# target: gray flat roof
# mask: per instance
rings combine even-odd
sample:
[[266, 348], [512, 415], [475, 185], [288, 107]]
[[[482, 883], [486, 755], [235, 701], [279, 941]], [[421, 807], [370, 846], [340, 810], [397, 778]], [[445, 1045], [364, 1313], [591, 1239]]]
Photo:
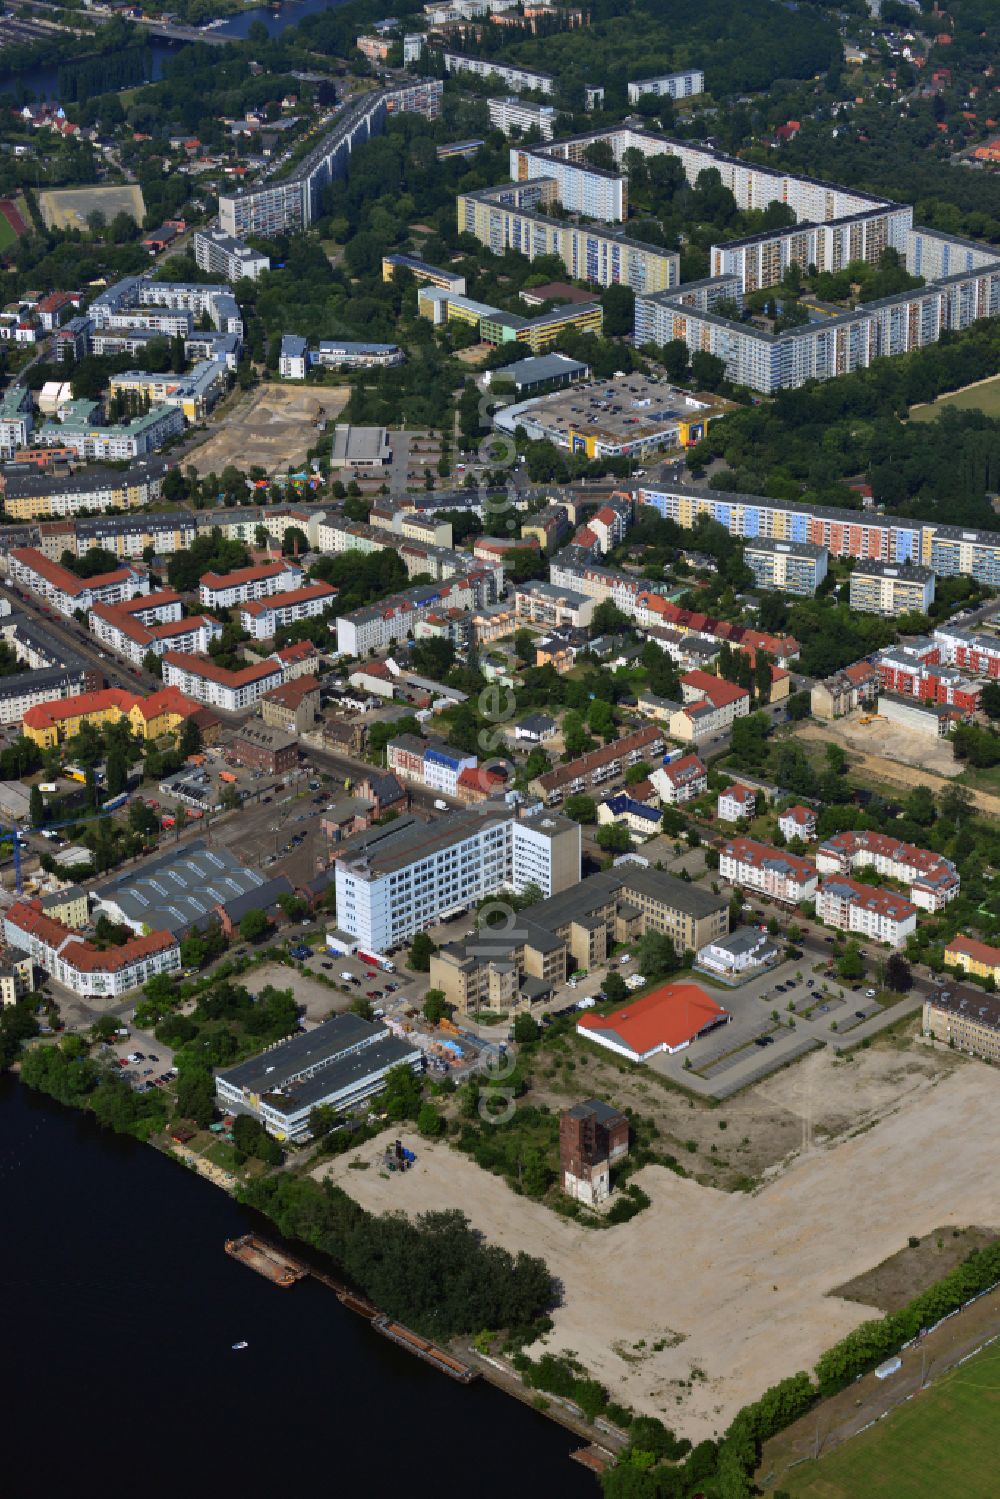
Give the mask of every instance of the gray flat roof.
[[347, 1013], [335, 1016], [311, 1030], [297, 1033], [286, 1041], [230, 1069], [217, 1073], [217, 1077], [236, 1088], [265, 1097], [269, 1106], [294, 1114], [382, 1068], [411, 1060], [416, 1049], [396, 1037], [386, 1027]]
[[127, 917], [151, 929], [178, 933], [204, 923], [216, 907], [225, 907], [234, 918], [253, 908], [269, 909], [281, 894], [292, 889], [286, 877], [265, 879], [260, 873], [241, 864], [228, 850], [218, 847], [209, 848], [199, 840], [164, 855], [95, 889], [96, 900], [115, 903]]

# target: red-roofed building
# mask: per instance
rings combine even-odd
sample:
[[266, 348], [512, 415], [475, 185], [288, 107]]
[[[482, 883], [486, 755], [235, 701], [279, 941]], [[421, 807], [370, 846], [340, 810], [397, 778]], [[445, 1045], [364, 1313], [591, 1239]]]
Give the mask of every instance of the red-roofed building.
[[78, 932], [45, 914], [40, 899], [16, 901], [4, 916], [4, 935], [9, 945], [30, 955], [33, 961], [59, 983], [76, 994], [85, 997], [117, 997], [142, 986], [158, 973], [180, 972], [180, 948], [176, 937], [168, 932], [159, 931], [132, 938], [120, 945], [104, 950], [98, 949]]
[[265, 693], [280, 685], [284, 679], [281, 665], [272, 658], [234, 671], [220, 666], [207, 657], [183, 655], [173, 651], [165, 651], [162, 657], [164, 682], [198, 701], [232, 713], [251, 706]]
[[871, 867], [880, 874], [910, 885], [910, 898], [917, 905], [932, 912], [942, 909], [960, 893], [960, 877], [955, 865], [941, 855], [878, 832], [862, 830], [842, 832], [826, 840], [817, 850], [816, 865], [820, 873], [851, 873], [858, 869]]
[[690, 742], [702, 742], [728, 732], [735, 719], [750, 714], [750, 695], [747, 689], [697, 668], [680, 677], [684, 705], [672, 715], [670, 722], [670, 737]]
[[858, 934], [865, 938], [885, 943], [895, 948], [902, 947], [916, 929], [917, 908], [912, 902], [894, 892], [876, 887], [839, 875], [830, 875], [823, 880], [816, 895], [816, 915], [822, 921], [841, 930]]
[[326, 582], [314, 582], [303, 587], [281, 592], [266, 598], [252, 600], [239, 606], [239, 617], [242, 625], [255, 640], [272, 640], [278, 630], [304, 619], [318, 617], [335, 607], [338, 590]]
[[315, 672], [319, 658], [319, 652], [313, 642], [307, 640], [294, 643], [272, 653], [272, 657], [281, 665], [286, 682], [302, 676], [311, 675]]
[[133, 733], [144, 739], [153, 740], [176, 732], [189, 717], [198, 718], [198, 703], [187, 698], [173, 687], [166, 687], [148, 696], [120, 689], [114, 689], [85, 693], [32, 706], [25, 711], [22, 722], [23, 734], [42, 749], [49, 748], [76, 736], [86, 722], [98, 728], [127, 719]]
[[779, 829], [788, 841], [798, 838], [804, 842], [808, 842], [815, 838], [817, 833], [817, 818], [814, 810], [801, 804], [797, 804], [788, 808], [779, 815], [778, 822]]
[[588, 1015], [577, 1023], [577, 1034], [635, 1062], [643, 1062], [660, 1053], [672, 1054], [684, 1049], [699, 1037], [731, 1019], [730, 1014], [701, 988], [693, 983], [666, 984], [604, 1016]]
[[116, 605], [150, 592], [149, 575], [127, 564], [111, 572], [82, 579], [34, 548], [13, 548], [9, 554], [8, 571], [11, 581], [17, 586], [28, 589], [51, 604], [59, 612], [71, 618], [77, 610], [87, 613], [98, 603]]
[[477, 804], [499, 794], [504, 790], [506, 783], [503, 776], [485, 766], [469, 766], [462, 770], [457, 778], [455, 795], [459, 802], [468, 805]]
[[294, 733], [301, 734], [308, 731], [313, 725], [320, 709], [320, 684], [315, 676], [304, 674], [268, 691], [261, 697], [261, 716], [264, 723]]
[[960, 969], [970, 975], [982, 978], [991, 978], [996, 982], [1000, 982], [1000, 949], [984, 943], [960, 933], [948, 943], [944, 950], [944, 960], [946, 965]]
[[743, 820], [751, 820], [756, 814], [757, 792], [751, 788], [735, 782], [719, 793], [717, 804], [717, 816], [720, 820], [733, 823]]
[[747, 838], [735, 838], [721, 844], [719, 871], [722, 879], [739, 888], [750, 889], [783, 904], [796, 905], [813, 897], [817, 883], [817, 866], [808, 860], [778, 848]]
[[707, 790], [707, 769], [697, 755], [690, 754], [675, 759], [652, 772], [649, 778], [651, 784], [663, 802], [668, 805], [678, 805], [694, 799]]
[[81, 305], [81, 294], [56, 291], [41, 298], [35, 309], [38, 315], [43, 329], [49, 333], [57, 327]]
[[201, 577], [199, 589], [200, 602], [207, 608], [231, 608], [255, 600], [263, 599], [278, 592], [291, 591], [300, 587], [303, 575], [300, 567], [283, 560], [257, 566], [238, 569], [226, 574], [207, 573]]
[[160, 657], [167, 649], [186, 654], [208, 653], [210, 642], [222, 636], [222, 624], [211, 615], [182, 616], [181, 598], [170, 590], [138, 598], [118, 606], [97, 603], [89, 614], [89, 628], [98, 640], [138, 667], [149, 652]]

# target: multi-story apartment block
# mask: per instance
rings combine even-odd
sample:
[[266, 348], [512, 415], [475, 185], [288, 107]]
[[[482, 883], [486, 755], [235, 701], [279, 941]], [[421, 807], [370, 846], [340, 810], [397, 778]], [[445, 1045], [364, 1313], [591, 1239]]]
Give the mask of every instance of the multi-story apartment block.
[[663, 730], [653, 725], [647, 725], [597, 750], [590, 752], [539, 776], [529, 784], [531, 791], [549, 805], [556, 804], [571, 795], [592, 790], [619, 780], [630, 766], [662, 753], [665, 747]]
[[734, 783], [720, 791], [717, 801], [717, 818], [721, 821], [733, 823], [751, 819], [756, 815], [757, 794], [754, 789], [738, 783]]
[[816, 867], [821, 874], [834, 872], [846, 875], [863, 868], [873, 868], [880, 874], [907, 884], [911, 901], [923, 909], [934, 911], [942, 909], [960, 894], [960, 877], [955, 865], [941, 855], [874, 831], [849, 831], [835, 835], [820, 845], [816, 854]]
[[554, 178], [547, 178], [458, 194], [456, 201], [459, 230], [469, 233], [499, 256], [511, 248], [532, 260], [540, 256], [557, 256], [573, 279], [599, 286], [626, 285], [638, 292], [661, 292], [677, 285], [679, 278], [679, 257], [677, 253], [630, 237], [612, 227], [576, 224], [566, 219], [546, 216], [541, 210], [556, 199]]
[[510, 177], [514, 182], [542, 180], [556, 184], [549, 192], [567, 210], [598, 222], [619, 223], [628, 218], [628, 192], [627, 179], [615, 171], [608, 171], [571, 158], [560, 150], [560, 142], [546, 146], [521, 148], [515, 145], [510, 148]]
[[224, 629], [218, 620], [209, 615], [179, 616], [148, 623], [130, 611], [129, 606], [111, 606], [98, 604], [90, 611], [89, 628], [102, 643], [140, 668], [148, 654], [161, 656], [167, 651], [193, 655], [207, 655], [211, 642], [221, 638]]
[[151, 373], [139, 369], [112, 375], [109, 387], [111, 394], [126, 393], [140, 396], [160, 406], [176, 408], [182, 412], [186, 421], [193, 423], [201, 421], [227, 389], [229, 372], [226, 364], [213, 360], [204, 360], [197, 363], [189, 373], [179, 375]]
[[545, 140], [552, 140], [557, 112], [553, 106], [533, 103], [514, 96], [501, 97], [488, 100], [488, 112], [491, 125], [508, 136], [516, 132], [523, 136], [535, 130]]
[[892, 617], [913, 612], [926, 614], [935, 598], [935, 575], [931, 569], [917, 564], [895, 564], [866, 560], [858, 562], [851, 574], [849, 599], [851, 609]]
[[1000, 949], [994, 947], [962, 934], [957, 934], [944, 948], [944, 961], [947, 966], [959, 969], [969, 975], [984, 979], [993, 979], [994, 983], [1000, 983]]
[[155, 452], [171, 439], [185, 430], [184, 414], [178, 407], [158, 404], [142, 415], [118, 424], [102, 425], [95, 419], [99, 414], [98, 403], [85, 400], [71, 402], [60, 421], [46, 423], [37, 434], [37, 440], [42, 446], [72, 449], [78, 458], [89, 461], [126, 461], [145, 457]]
[[17, 900], [4, 916], [4, 935], [10, 946], [29, 954], [33, 961], [57, 982], [81, 997], [118, 997], [140, 987], [158, 974], [180, 972], [180, 950], [177, 938], [170, 932], [151, 932], [107, 949], [99, 949], [75, 930], [45, 913], [41, 899]]
[[994, 1063], [1000, 1062], [1000, 1001], [995, 996], [968, 991], [933, 992], [923, 1001], [922, 1026], [924, 1033], [958, 1050]]
[[817, 884], [817, 868], [812, 862], [784, 850], [745, 838], [734, 838], [720, 846], [720, 874], [723, 879], [740, 888], [753, 890], [777, 902], [791, 906], [813, 899]]
[[699, 668], [683, 674], [680, 680], [684, 704], [671, 716], [669, 726], [671, 737], [682, 741], [699, 743], [727, 732], [736, 718], [749, 715], [750, 697], [748, 690]]
[[531, 69], [504, 63], [495, 58], [482, 58], [465, 55], [455, 51], [445, 50], [442, 55], [446, 73], [453, 75], [469, 73], [491, 82], [495, 80], [514, 92], [536, 91], [549, 96], [555, 91], [555, 80], [551, 75]]
[[828, 555], [824, 546], [811, 542], [790, 542], [765, 538], [747, 540], [744, 550], [744, 560], [753, 573], [756, 587], [811, 597], [826, 576]]
[[636, 105], [643, 96], [651, 94], [661, 97], [668, 97], [675, 100], [694, 96], [703, 93], [705, 85], [704, 71], [696, 68], [681, 72], [629, 82], [627, 86], [628, 102], [632, 105]]
[[263, 599], [277, 593], [297, 590], [302, 586], [302, 569], [286, 561], [281, 561], [238, 569], [226, 574], [207, 573], [201, 577], [199, 587], [200, 602], [207, 608], [232, 608], [250, 601]]
[[349, 656], [359, 657], [404, 639], [423, 613], [452, 609], [467, 610], [497, 601], [502, 590], [502, 568], [492, 570], [488, 566], [434, 585], [422, 585], [337, 618], [338, 650]]
[[125, 471], [91, 468], [82, 473], [60, 476], [39, 473], [33, 466], [28, 472], [16, 473], [8, 469], [0, 480], [4, 516], [11, 520], [45, 520], [114, 508], [123, 510], [145, 505], [160, 497], [166, 462], [157, 459], [133, 466]]
[[981, 681], [971, 680], [957, 668], [941, 663], [941, 647], [937, 642], [926, 638], [917, 638], [887, 649], [878, 656], [876, 663], [879, 675], [880, 691], [956, 708], [965, 712], [976, 712], [980, 705], [983, 685]]
[[33, 431], [33, 413], [32, 394], [29, 386], [10, 384], [0, 398], [0, 459], [7, 460], [13, 459], [18, 449], [27, 447]]
[[322, 340], [316, 350], [310, 349], [305, 338], [295, 335], [285, 334], [281, 340], [279, 360], [279, 373], [282, 379], [304, 380], [310, 368], [390, 368], [405, 362], [405, 355], [398, 345], [341, 340]]
[[14, 651], [19, 662], [29, 669], [0, 679], [0, 724], [18, 723], [31, 708], [50, 702], [97, 690], [103, 680], [100, 673], [61, 637], [57, 638], [31, 616], [13, 610], [0, 616], [0, 637]]
[[8, 555], [8, 574], [15, 584], [29, 589], [50, 604], [63, 615], [70, 617], [79, 609], [86, 613], [97, 603], [118, 604], [150, 592], [149, 575], [126, 565], [112, 572], [81, 579], [59, 564], [51, 561], [40, 551], [33, 548], [15, 548]]
[[278, 182], [269, 181], [243, 191], [219, 195], [219, 221], [222, 232], [240, 238], [252, 233], [265, 239], [279, 233], [296, 232], [308, 228], [319, 210], [321, 191], [334, 180], [345, 175], [353, 148], [381, 131], [391, 113], [413, 111], [435, 119], [440, 112], [443, 85], [438, 79], [425, 79], [388, 89], [378, 89], [360, 96], [342, 110], [331, 128], [296, 166], [291, 176]]
[[281, 663], [273, 656], [235, 671], [223, 668], [207, 657], [185, 655], [168, 649], [162, 654], [164, 684], [176, 687], [188, 697], [200, 703], [218, 707], [229, 712], [237, 712], [252, 706], [266, 692], [280, 685], [285, 678]]
[[466, 294], [466, 279], [463, 275], [431, 264], [418, 258], [402, 254], [389, 254], [382, 257], [382, 281], [392, 281], [398, 268], [409, 272], [418, 284], [427, 284], [452, 293], [458, 297]]
[[252, 600], [238, 606], [241, 625], [255, 640], [271, 640], [278, 630], [304, 619], [320, 617], [335, 607], [338, 590], [325, 582], [315, 582], [302, 587], [275, 594], [267, 598]]
[[917, 908], [912, 902], [893, 892], [875, 887], [840, 875], [831, 875], [822, 881], [815, 896], [816, 914], [819, 919], [829, 925], [896, 948], [902, 947], [916, 929]]
[[707, 768], [697, 755], [689, 754], [668, 761], [651, 773], [649, 780], [662, 801], [668, 805], [678, 805], [690, 801], [703, 794], [707, 788]]
[[350, 838], [339, 848], [336, 866], [337, 921], [340, 928], [355, 938], [366, 952], [384, 953], [442, 917], [505, 889], [518, 893], [535, 884], [546, 897], [576, 885], [580, 879], [581, 833], [579, 824], [548, 813], [520, 820], [508, 812], [482, 814], [476, 809], [454, 811], [428, 824], [408, 815]]
[[607, 963], [615, 943], [632, 943], [650, 931], [669, 937], [678, 955], [704, 946], [728, 932], [728, 902], [725, 897], [651, 867], [625, 863], [573, 885], [520, 913], [512, 930], [492, 932], [441, 947], [431, 960], [430, 979], [462, 1013], [488, 1007], [512, 1008], [537, 1002], [563, 983], [570, 968], [596, 969]]
[[976, 634], [955, 624], [944, 624], [934, 629], [933, 638], [940, 648], [940, 658], [942, 663], [960, 668], [963, 672], [991, 680], [1000, 679], [1000, 637], [988, 634]]
[[243, 278], [255, 281], [270, 268], [269, 256], [252, 249], [239, 239], [218, 229], [196, 230], [194, 237], [194, 250], [195, 260], [200, 269], [208, 273], [222, 275], [228, 282], [235, 282]]
[[817, 836], [817, 816], [815, 810], [799, 803], [784, 810], [778, 817], [778, 825], [787, 842], [797, 838], [806, 844]]
[[199, 716], [199, 704], [168, 685], [149, 696], [114, 688], [73, 695], [36, 704], [26, 711], [23, 718], [23, 734], [41, 749], [49, 749], [77, 736], [85, 723], [98, 728], [126, 722], [133, 735], [147, 741], [175, 735], [188, 719]]
[[547, 628], [568, 625], [585, 629], [592, 621], [595, 603], [588, 595], [556, 586], [540, 580], [530, 580], [515, 587], [515, 617], [518, 623], [536, 625]]

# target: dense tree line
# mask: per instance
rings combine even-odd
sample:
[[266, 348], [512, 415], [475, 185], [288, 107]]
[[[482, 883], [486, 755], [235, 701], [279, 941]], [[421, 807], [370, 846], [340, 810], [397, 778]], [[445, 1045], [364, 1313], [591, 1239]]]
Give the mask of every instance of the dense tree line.
[[445, 1338], [489, 1328], [530, 1329], [554, 1302], [554, 1283], [542, 1259], [520, 1252], [516, 1256], [499, 1247], [484, 1243], [460, 1211], [422, 1214], [413, 1223], [399, 1214], [372, 1216], [332, 1184], [276, 1176], [249, 1182], [240, 1192], [243, 1201], [270, 1216], [284, 1236], [301, 1239], [335, 1260], [346, 1276], [361, 1287], [382, 1309], [431, 1337]]
[[152, 54], [148, 44], [119, 48], [110, 56], [88, 58], [60, 67], [57, 82], [59, 96], [64, 103], [86, 99], [95, 93], [132, 87], [143, 83], [151, 76]]

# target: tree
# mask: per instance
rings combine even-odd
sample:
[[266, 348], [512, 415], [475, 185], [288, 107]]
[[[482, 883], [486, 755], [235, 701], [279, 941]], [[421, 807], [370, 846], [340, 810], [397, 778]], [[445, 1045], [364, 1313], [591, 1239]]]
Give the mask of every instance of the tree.
[[968, 819], [972, 811], [972, 803], [971, 796], [963, 787], [952, 784], [945, 788], [939, 798], [940, 816], [944, 822], [953, 825], [956, 831], [964, 821]]
[[540, 1027], [533, 1017], [527, 1012], [521, 1012], [515, 1018], [513, 1030], [515, 1043], [519, 1045], [530, 1044], [538, 1040], [540, 1033]]
[[177, 1109], [179, 1114], [191, 1120], [200, 1128], [207, 1128], [215, 1116], [215, 1089], [213, 1077], [209, 1071], [185, 1067], [180, 1073], [177, 1084]]
[[837, 970], [840, 977], [846, 981], [855, 981], [864, 977], [865, 967], [863, 958], [857, 942], [849, 942], [837, 964]]
[[636, 956], [640, 971], [644, 976], [656, 978], [664, 976], [676, 970], [678, 966], [676, 952], [672, 940], [663, 934], [651, 931], [640, 938], [636, 950]]
[[631, 837], [628, 827], [623, 823], [610, 823], [600, 827], [596, 835], [596, 842], [604, 851], [614, 853], [625, 853], [631, 848]]
[[444, 992], [438, 988], [432, 988], [427, 991], [423, 1002], [422, 1011], [425, 1018], [432, 1024], [437, 1024], [448, 1014], [450, 1007], [447, 1002]]
[[563, 808], [564, 814], [571, 819], [581, 823], [590, 824], [596, 822], [596, 804], [593, 798], [583, 793], [577, 793], [567, 798]]
[[400, 1064], [389, 1069], [386, 1078], [386, 1085], [382, 1097], [383, 1108], [393, 1122], [416, 1118], [420, 1107], [422, 1090], [420, 1080], [406, 1064]]
[[662, 351], [662, 361], [669, 380], [681, 382], [687, 379], [689, 372], [689, 353], [686, 341], [680, 338], [675, 338], [665, 344]]
[[635, 318], [635, 292], [630, 288], [621, 284], [613, 284], [602, 292], [600, 299], [603, 310], [603, 333], [607, 337], [631, 336], [634, 330]]
[[912, 984], [912, 972], [909, 964], [901, 954], [893, 952], [887, 960], [885, 978], [887, 988], [895, 992], [904, 993], [908, 991]]
[[1000, 719], [1000, 682], [988, 682], [983, 688], [981, 701], [983, 711], [993, 720]]
[[429, 972], [431, 957], [437, 950], [436, 945], [426, 932], [416, 933], [411, 945], [408, 961], [408, 966], [418, 972]]
[[702, 351], [697, 351], [691, 359], [691, 376], [697, 388], [715, 392], [725, 379], [725, 361], [718, 356]]
[[629, 992], [620, 974], [616, 972], [610, 972], [604, 981], [603, 990], [608, 1000], [617, 1003], [623, 1002], [627, 997]]
[[201, 751], [203, 742], [201, 730], [192, 716], [187, 719], [183, 726], [179, 743], [179, 753], [186, 758]]
[[46, 815], [45, 800], [38, 784], [36, 784], [31, 787], [29, 802], [29, 821], [31, 826], [37, 828], [44, 824]]
[[270, 922], [265, 912], [256, 908], [252, 908], [242, 918], [239, 925], [240, 938], [245, 941], [252, 942], [257, 941], [265, 935], [270, 927]]
[[438, 1138], [445, 1128], [445, 1121], [436, 1106], [431, 1101], [425, 1101], [420, 1107], [417, 1117], [417, 1127], [420, 1134], [429, 1139]]

